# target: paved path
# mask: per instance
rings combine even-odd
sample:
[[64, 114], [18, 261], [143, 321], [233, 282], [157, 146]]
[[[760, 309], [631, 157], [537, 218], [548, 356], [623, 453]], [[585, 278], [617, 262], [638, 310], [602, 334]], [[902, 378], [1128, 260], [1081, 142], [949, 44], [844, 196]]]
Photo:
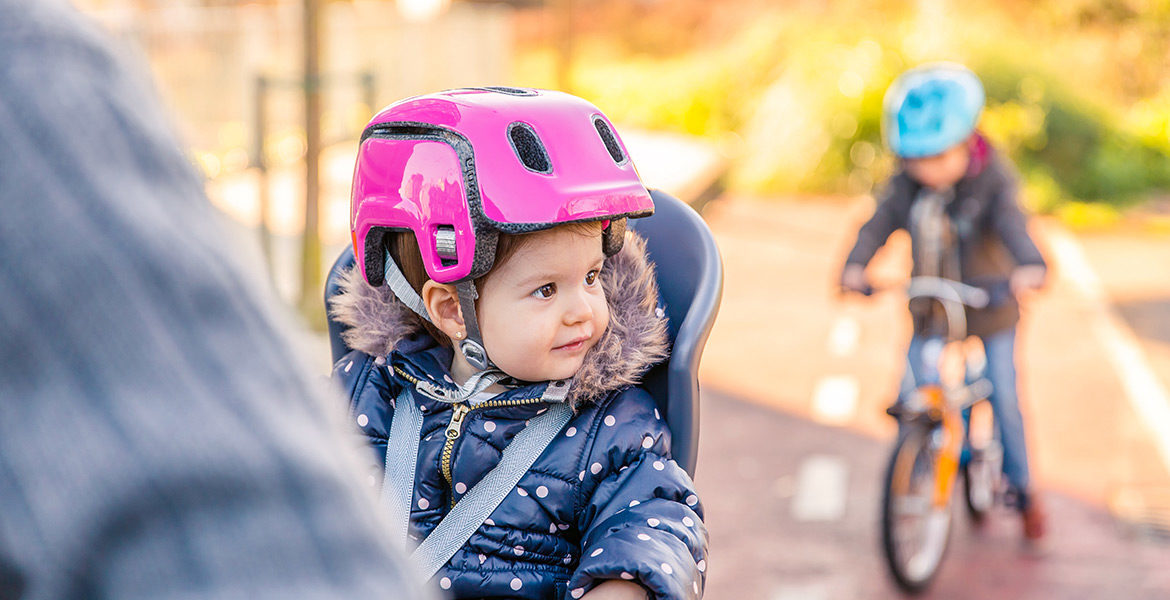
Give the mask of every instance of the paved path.
[[[703, 361], [704, 406], [698, 482], [706, 501], [714, 548], [708, 598], [896, 598], [880, 560], [877, 537], [878, 486], [894, 427], [882, 411], [894, 392], [909, 329], [903, 299], [891, 292], [867, 302], [837, 299], [831, 287], [854, 231], [872, 208], [867, 201], [767, 201], [724, 197], [705, 211], [723, 252], [726, 269], [724, 304]], [[1170, 382], [1170, 259], [1170, 240], [1130, 231], [1073, 237], [1053, 223], [1037, 222], [1034, 233], [1054, 264], [1056, 276], [1048, 292], [1032, 299], [1020, 334], [1021, 384], [1035, 476], [1047, 492], [1053, 531], [1043, 547], [1029, 550], [1021, 543], [1018, 518], [1005, 512], [982, 531], [970, 531], [962, 519], [933, 596], [941, 598], [1153, 598], [1170, 596], [1170, 546], [1124, 518], [1147, 522], [1163, 518], [1170, 503], [1170, 469], [1162, 457], [1161, 426], [1148, 421], [1134, 390], [1165, 390]], [[875, 280], [897, 282], [906, 271], [906, 239], [895, 238], [874, 264]], [[1086, 272], [1098, 278], [1096, 293], [1085, 283]]]

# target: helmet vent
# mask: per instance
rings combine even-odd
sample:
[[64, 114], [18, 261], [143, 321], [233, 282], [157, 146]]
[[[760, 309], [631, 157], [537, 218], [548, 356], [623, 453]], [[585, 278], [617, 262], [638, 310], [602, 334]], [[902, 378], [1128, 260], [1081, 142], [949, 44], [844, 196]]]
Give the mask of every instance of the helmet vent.
[[486, 87], [474, 88], [471, 89], [478, 89], [516, 96], [533, 96], [538, 95], [536, 91], [530, 89], [501, 86], [484, 86]]
[[626, 162], [627, 158], [624, 153], [622, 148], [613, 132], [606, 121], [597, 114], [593, 118], [594, 125], [601, 139], [614, 162], [620, 165]]
[[552, 171], [552, 167], [546, 150], [540, 139], [532, 128], [527, 123], [515, 122], [509, 126], [508, 133], [512, 146], [522, 164], [529, 170], [549, 175]]

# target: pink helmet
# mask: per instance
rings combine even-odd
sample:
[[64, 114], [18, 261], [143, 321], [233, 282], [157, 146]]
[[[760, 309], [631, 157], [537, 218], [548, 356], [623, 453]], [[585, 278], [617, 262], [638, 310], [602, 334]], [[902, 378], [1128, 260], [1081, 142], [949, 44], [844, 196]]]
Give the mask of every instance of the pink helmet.
[[417, 293], [411, 288], [387, 252], [384, 239], [387, 233], [408, 230], [414, 232], [428, 276], [439, 283], [456, 283], [469, 331], [459, 346], [471, 364], [484, 371], [490, 368], [474, 316], [474, 280], [492, 269], [498, 233], [527, 233], [570, 222], [606, 221], [602, 243], [607, 256], [616, 253], [623, 243], [626, 218], [652, 215], [654, 206], [612, 124], [597, 108], [580, 98], [554, 91], [511, 88], [469, 88], [409, 98], [389, 106], [373, 118], [362, 135], [353, 180], [350, 217], [355, 257], [365, 279], [375, 287], [387, 280], [396, 296], [424, 318], [428, 316]]
[[357, 262], [370, 285], [382, 285], [385, 255], [382, 236], [391, 231], [414, 231], [429, 277], [438, 282], [447, 283], [480, 277], [492, 268], [497, 233], [525, 233], [576, 221], [610, 220], [605, 236], [605, 249], [610, 255], [621, 248], [625, 218], [651, 215], [654, 207], [610, 121], [595, 107], [580, 98], [554, 91], [507, 88], [473, 88], [447, 91], [403, 100], [376, 114], [363, 133], [354, 174], [351, 201], [351, 228]]

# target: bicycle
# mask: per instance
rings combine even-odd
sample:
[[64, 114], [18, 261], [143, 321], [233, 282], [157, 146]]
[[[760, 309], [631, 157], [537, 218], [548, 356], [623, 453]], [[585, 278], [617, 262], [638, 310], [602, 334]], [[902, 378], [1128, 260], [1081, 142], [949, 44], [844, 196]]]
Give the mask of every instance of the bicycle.
[[[912, 595], [924, 591], [936, 576], [949, 543], [952, 519], [952, 498], [956, 480], [962, 475], [966, 508], [973, 521], [980, 523], [1002, 498], [1002, 451], [989, 402], [991, 383], [971, 367], [964, 307], [984, 308], [994, 300], [988, 290], [936, 277], [914, 277], [907, 289], [908, 298], [930, 298], [943, 307], [948, 328], [943, 345], [931, 359], [940, 365], [940, 383], [917, 385], [914, 394], [893, 414], [899, 419], [899, 433], [885, 473], [881, 523], [882, 543], [886, 563], [898, 587]], [[975, 407], [983, 413], [973, 429], [966, 426], [965, 419]], [[969, 454], [963, 461], [964, 448]]]

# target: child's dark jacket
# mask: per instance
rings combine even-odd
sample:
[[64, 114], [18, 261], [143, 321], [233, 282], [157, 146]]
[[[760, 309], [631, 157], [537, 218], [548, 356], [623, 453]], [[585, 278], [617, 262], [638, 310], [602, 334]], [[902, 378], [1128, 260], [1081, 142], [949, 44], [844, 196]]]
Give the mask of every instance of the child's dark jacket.
[[[706, 568], [707, 536], [698, 499], [689, 476], [670, 457], [670, 434], [650, 395], [632, 384], [654, 363], [664, 359], [667, 345], [664, 319], [656, 315], [657, 292], [641, 239], [631, 235], [620, 253], [608, 259], [601, 277], [611, 309], [611, 324], [574, 379], [570, 397], [575, 415], [477, 532], [434, 577], [455, 598], [574, 599], [604, 579], [636, 580], [657, 598], [682, 599], [700, 598]], [[335, 364], [334, 376], [351, 398], [351, 413], [379, 460], [373, 480], [380, 483], [395, 398], [407, 387], [424, 414], [409, 535], [417, 542], [428, 535], [455, 502], [499, 462], [502, 451], [531, 418], [547, 409], [540, 400], [546, 381], [512, 389], [473, 409], [464, 419], [460, 436], [449, 443], [445, 432], [451, 420], [451, 406], [415, 392], [411, 381], [422, 380], [453, 388], [447, 371], [453, 352], [413, 325], [407, 310], [384, 288], [370, 288], [352, 271], [332, 307], [335, 315], [350, 328], [345, 339], [354, 350]]]
[[[1005, 284], [1016, 265], [1046, 265], [1043, 258], [1027, 231], [1026, 219], [1017, 202], [1017, 184], [1015, 174], [981, 137], [976, 136], [972, 143], [972, 162], [968, 172], [953, 188], [953, 199], [945, 207], [954, 242], [948, 250], [958, 253], [959, 279], [968, 284], [987, 288]], [[912, 229], [912, 208], [923, 187], [901, 169], [891, 178], [879, 200], [874, 214], [860, 229], [856, 242], [845, 263], [865, 266], [896, 229]], [[1019, 307], [1014, 298], [1008, 297], [1002, 304], [984, 309], [967, 311], [969, 334], [985, 336], [1014, 326], [1019, 321]], [[915, 318], [915, 333], [924, 333], [925, 319]], [[918, 253], [915, 251], [915, 275], [921, 274]]]

